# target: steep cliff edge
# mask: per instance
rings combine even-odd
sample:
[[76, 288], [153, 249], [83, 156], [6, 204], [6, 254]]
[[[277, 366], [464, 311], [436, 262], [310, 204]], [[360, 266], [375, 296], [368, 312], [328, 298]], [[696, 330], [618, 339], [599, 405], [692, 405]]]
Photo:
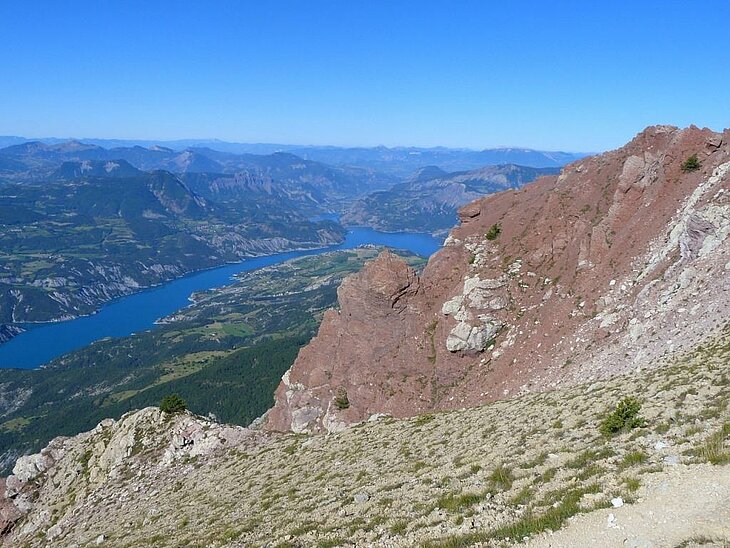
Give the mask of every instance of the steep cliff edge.
[[520, 190], [492, 195], [468, 204], [460, 212], [461, 225], [452, 230], [443, 249], [433, 256], [420, 277], [389, 253], [381, 256], [359, 274], [345, 281], [338, 293], [341, 310], [327, 312], [317, 335], [283, 378], [267, 423], [269, 429], [302, 432], [335, 431], [383, 412], [402, 418], [429, 410], [469, 407], [488, 401], [607, 377], [656, 364], [659, 357], [694, 345], [719, 328], [730, 314], [730, 130], [720, 134], [707, 129], [655, 126], [647, 129], [622, 148], [568, 165], [558, 177], [544, 177]]

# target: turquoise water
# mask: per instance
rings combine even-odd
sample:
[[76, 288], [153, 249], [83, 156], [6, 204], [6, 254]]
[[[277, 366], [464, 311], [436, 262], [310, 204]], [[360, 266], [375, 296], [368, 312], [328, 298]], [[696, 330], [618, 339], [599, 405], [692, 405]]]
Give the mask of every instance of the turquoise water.
[[405, 249], [425, 257], [431, 256], [441, 245], [441, 241], [429, 234], [383, 233], [367, 228], [351, 228], [348, 232], [345, 242], [339, 245], [317, 250], [297, 251], [256, 258], [188, 275], [157, 287], [117, 299], [101, 307], [97, 314], [62, 322], [25, 326], [29, 330], [0, 346], [0, 368], [33, 368], [38, 367], [61, 355], [107, 337], [121, 337], [152, 328], [157, 319], [171, 314], [189, 304], [188, 298], [193, 292], [228, 285], [235, 274], [260, 268], [298, 257], [317, 254], [338, 249], [350, 249], [366, 244], [383, 245], [398, 249]]

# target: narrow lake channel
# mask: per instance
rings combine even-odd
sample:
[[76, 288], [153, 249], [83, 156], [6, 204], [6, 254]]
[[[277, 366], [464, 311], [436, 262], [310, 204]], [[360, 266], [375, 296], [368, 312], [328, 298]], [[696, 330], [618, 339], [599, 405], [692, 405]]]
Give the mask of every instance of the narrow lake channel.
[[36, 368], [59, 356], [107, 337], [122, 337], [152, 328], [156, 320], [173, 313], [189, 304], [189, 296], [194, 292], [219, 287], [230, 284], [234, 275], [240, 272], [250, 271], [298, 257], [318, 254], [339, 249], [350, 249], [367, 244], [382, 245], [398, 249], [404, 249], [425, 257], [431, 256], [441, 245], [441, 240], [429, 234], [411, 233], [385, 233], [366, 228], [349, 228], [345, 243], [335, 246], [314, 250], [288, 252], [250, 259], [191, 274], [150, 289], [114, 300], [102, 306], [97, 314], [67, 321], [23, 326], [28, 330], [0, 346], [0, 368]]

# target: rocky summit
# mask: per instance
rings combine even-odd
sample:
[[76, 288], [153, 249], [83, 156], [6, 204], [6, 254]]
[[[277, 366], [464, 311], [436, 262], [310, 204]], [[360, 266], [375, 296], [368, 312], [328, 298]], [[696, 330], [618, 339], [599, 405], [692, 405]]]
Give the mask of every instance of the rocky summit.
[[480, 198], [459, 210], [460, 223], [420, 273], [388, 251], [343, 281], [337, 292], [339, 308], [326, 311], [318, 332], [281, 379], [271, 410], [248, 428], [224, 425], [186, 412], [166, 413], [154, 407], [132, 412], [77, 436], [55, 439], [38, 454], [22, 456], [0, 487], [0, 526], [6, 546], [54, 546], [496, 546], [520, 543], [530, 546], [725, 546], [730, 536], [730, 133], [655, 125], [645, 130], [623, 148], [569, 164], [558, 176], [544, 177], [526, 187]]
[[460, 210], [461, 225], [451, 231], [441, 251], [433, 255], [420, 276], [387, 252], [342, 285], [338, 293], [340, 310], [327, 313], [318, 333], [281, 381], [267, 425], [269, 429], [302, 432], [336, 431], [383, 412], [401, 418], [433, 410], [454, 409], [595, 380], [657, 365], [661, 357], [694, 346], [721, 327], [730, 315], [730, 131], [721, 134], [705, 129], [659, 126], [647, 128], [623, 148], [569, 164], [558, 177], [544, 177], [520, 190], [499, 193], [474, 201]]

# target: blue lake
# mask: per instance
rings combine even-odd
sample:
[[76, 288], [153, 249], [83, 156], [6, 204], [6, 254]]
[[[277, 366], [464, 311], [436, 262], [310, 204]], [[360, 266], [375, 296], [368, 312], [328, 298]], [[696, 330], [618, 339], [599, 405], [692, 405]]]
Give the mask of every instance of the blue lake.
[[385, 233], [366, 228], [352, 228], [348, 232], [345, 242], [339, 245], [317, 250], [296, 251], [255, 258], [191, 274], [157, 287], [117, 299], [101, 307], [96, 314], [62, 322], [23, 326], [29, 330], [0, 346], [0, 368], [33, 368], [38, 367], [61, 355], [107, 337], [121, 337], [152, 328], [157, 319], [171, 314], [189, 304], [189, 296], [194, 292], [228, 285], [235, 274], [260, 268], [298, 257], [317, 254], [338, 249], [350, 249], [366, 244], [383, 245], [398, 249], [405, 249], [425, 257], [431, 256], [441, 245], [442, 241], [428, 234]]

